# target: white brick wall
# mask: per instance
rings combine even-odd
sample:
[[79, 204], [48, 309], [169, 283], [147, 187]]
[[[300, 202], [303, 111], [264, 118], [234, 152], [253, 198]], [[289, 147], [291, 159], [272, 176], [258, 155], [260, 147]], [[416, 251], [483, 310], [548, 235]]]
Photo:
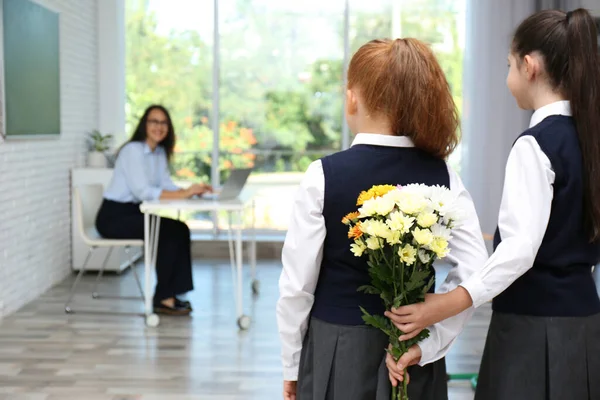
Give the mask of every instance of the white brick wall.
[[70, 183], [69, 172], [72, 167], [83, 165], [85, 154], [85, 134], [98, 126], [97, 41], [97, 0], [33, 0], [60, 13], [61, 136], [54, 139], [0, 142], [0, 317], [11, 313], [38, 296], [70, 273]]

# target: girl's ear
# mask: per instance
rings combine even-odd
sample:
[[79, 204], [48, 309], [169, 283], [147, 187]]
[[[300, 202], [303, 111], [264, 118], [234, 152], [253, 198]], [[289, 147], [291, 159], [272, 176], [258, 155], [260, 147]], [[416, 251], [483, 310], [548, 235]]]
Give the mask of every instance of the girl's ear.
[[346, 111], [348, 115], [354, 115], [357, 113], [358, 109], [358, 103], [357, 98], [353, 90], [349, 89], [346, 92]]
[[538, 77], [541, 71], [541, 60], [537, 56], [532, 56], [528, 54], [524, 56], [521, 68], [527, 79], [528, 80], [532, 80], [537, 77]]

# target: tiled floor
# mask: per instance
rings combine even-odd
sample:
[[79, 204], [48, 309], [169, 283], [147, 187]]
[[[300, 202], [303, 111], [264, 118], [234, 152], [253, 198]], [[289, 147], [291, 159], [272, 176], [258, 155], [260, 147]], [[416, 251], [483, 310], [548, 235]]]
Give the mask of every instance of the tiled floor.
[[[231, 273], [226, 262], [196, 262], [194, 273], [196, 290], [188, 296], [195, 308], [192, 318], [163, 317], [159, 328], [149, 329], [143, 323], [141, 301], [105, 299], [92, 300], [90, 294], [94, 276], [86, 276], [80, 286], [73, 306], [74, 310], [93, 309], [97, 313], [65, 315], [63, 305], [72, 277], [16, 313], [4, 319], [0, 325], [0, 399], [63, 400], [128, 399], [279, 400], [281, 381], [278, 339], [274, 309], [278, 293], [277, 284], [280, 268], [277, 262], [262, 262], [257, 270], [261, 281], [261, 294], [253, 299], [247, 284], [245, 292], [245, 310], [254, 319], [249, 331], [239, 333], [235, 321]], [[448, 373], [460, 373], [477, 371], [490, 314], [489, 306], [478, 311], [448, 357]], [[102, 286], [105, 291], [136, 294], [131, 272], [127, 272], [121, 276], [108, 276]], [[470, 400], [474, 397], [467, 381], [450, 382], [449, 399], [454, 400]], [[116, 315], [102, 314], [103, 310], [124, 313]]]

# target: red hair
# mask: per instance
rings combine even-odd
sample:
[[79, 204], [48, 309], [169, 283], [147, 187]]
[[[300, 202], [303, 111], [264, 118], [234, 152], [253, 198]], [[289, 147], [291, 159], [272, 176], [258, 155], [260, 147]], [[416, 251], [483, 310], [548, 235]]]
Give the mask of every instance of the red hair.
[[458, 113], [446, 78], [434, 54], [427, 45], [415, 38], [390, 40], [386, 39], [374, 40], [362, 46], [355, 54], [350, 62], [348, 72], [348, 89], [358, 89], [368, 111], [376, 115], [385, 115], [389, 120], [393, 133], [398, 136], [405, 135], [412, 139], [416, 147], [421, 149], [438, 158], [446, 158], [454, 149], [458, 143], [458, 132], [459, 122]]

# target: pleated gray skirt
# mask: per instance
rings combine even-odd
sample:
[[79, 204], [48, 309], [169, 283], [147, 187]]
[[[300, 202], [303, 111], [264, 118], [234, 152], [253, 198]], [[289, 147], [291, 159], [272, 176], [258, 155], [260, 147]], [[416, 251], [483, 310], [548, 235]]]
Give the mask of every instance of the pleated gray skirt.
[[[336, 325], [312, 318], [305, 338], [301, 355], [297, 393], [297, 400], [391, 400], [391, 385], [388, 378], [388, 372], [385, 362], [386, 349], [388, 345], [388, 340], [386, 335], [372, 327]], [[409, 394], [410, 400], [448, 400], [445, 360], [443, 359], [423, 367], [413, 366], [408, 369], [410, 375]]]
[[493, 312], [481, 364], [475, 400], [600, 400], [600, 314], [587, 317], [536, 317]]

